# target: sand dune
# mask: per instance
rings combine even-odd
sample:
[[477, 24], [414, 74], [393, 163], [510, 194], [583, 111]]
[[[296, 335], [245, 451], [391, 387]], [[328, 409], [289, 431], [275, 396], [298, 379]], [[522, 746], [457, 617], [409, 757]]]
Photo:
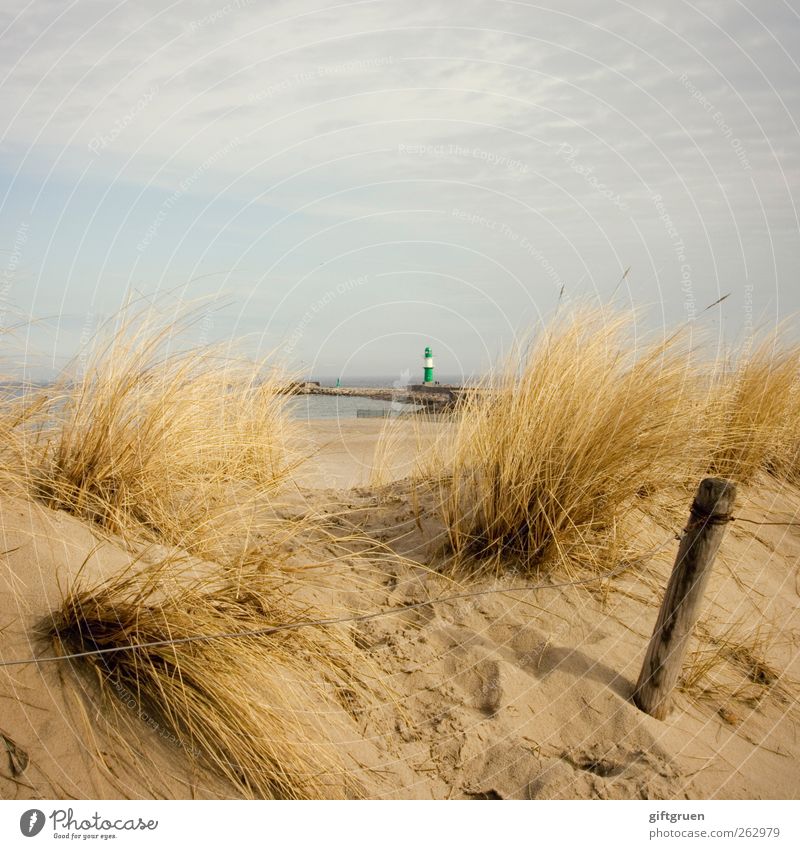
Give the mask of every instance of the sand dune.
[[[353, 783], [340, 792], [380, 798], [796, 798], [800, 792], [797, 681], [800, 677], [798, 590], [800, 528], [735, 524], [729, 530], [715, 568], [683, 687], [664, 723], [638, 712], [629, 699], [677, 546], [669, 535], [679, 528], [688, 503], [677, 503], [655, 520], [644, 513], [627, 516], [626, 529], [642, 554], [659, 549], [616, 577], [582, 585], [515, 592], [510, 589], [533, 579], [529, 576], [488, 577], [465, 586], [435, 571], [444, 534], [432, 502], [400, 478], [381, 488], [365, 488], [382, 424], [371, 421], [324, 423], [308, 426], [320, 449], [292, 489], [287, 515], [324, 515], [353, 552], [298, 578], [296, 596], [333, 615], [383, 610], [461, 592], [501, 589], [505, 592], [434, 604], [339, 628], [373, 670], [375, 699], [330, 717], [336, 743], [346, 752]], [[79, 663], [63, 662], [0, 668], [5, 757], [0, 754], [0, 792], [4, 798], [221, 797], [241, 795], [241, 788], [217, 776], [169, 738], [157, 721], [132, 709], [125, 729], [111, 721], [95, 686]], [[36, 630], [80, 577], [90, 585], [128, 567], [133, 556], [121, 540], [103, 539], [85, 522], [21, 498], [0, 498], [0, 527], [5, 564], [0, 573], [0, 659], [5, 661], [54, 651]], [[800, 510], [800, 493], [765, 476], [742, 490], [738, 514], [747, 517], [794, 520]], [[398, 479], [410, 460], [416, 437], [410, 424], [395, 459]], [[286, 562], [302, 569], [308, 554], [290, 542]], [[386, 547], [363, 557], [369, 540]], [[558, 583], [551, 576], [536, 583]]]

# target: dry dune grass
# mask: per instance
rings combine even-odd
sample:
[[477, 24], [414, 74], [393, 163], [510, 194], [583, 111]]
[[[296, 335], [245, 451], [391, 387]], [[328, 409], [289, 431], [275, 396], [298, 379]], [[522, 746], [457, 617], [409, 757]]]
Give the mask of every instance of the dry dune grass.
[[[331, 632], [305, 628], [263, 636], [179, 643], [91, 656], [80, 661], [94, 671], [102, 694], [123, 726], [129, 718], [125, 702], [134, 698], [140, 716], [167, 738], [252, 798], [309, 798], [359, 795], [359, 786], [343, 759], [346, 749], [336, 742], [335, 731], [342, 732], [343, 703], [351, 711], [367, 704], [371, 694], [352, 667], [352, 643]], [[165, 563], [115, 578], [104, 586], [74, 592], [44, 625], [59, 651], [69, 653], [205, 635], [261, 629], [314, 616], [313, 611], [302, 610], [287, 600], [283, 580], [259, 570], [227, 573], [221, 569], [201, 577], [183, 575], [174, 563]]]
[[764, 699], [772, 698], [796, 714], [798, 684], [766, 660], [779, 637], [774, 627], [762, 624], [750, 629], [743, 623], [737, 623], [718, 633], [711, 633], [707, 626], [698, 626], [695, 634], [700, 646], [688, 656], [678, 687], [697, 701], [706, 701], [718, 707], [719, 714], [730, 724], [736, 724], [746, 712], [756, 709]]
[[[154, 318], [151, 310], [127, 313], [52, 385], [7, 396], [0, 414], [4, 484], [44, 504], [91, 523], [96, 532], [117, 537], [135, 551], [150, 552], [152, 543], [167, 547], [167, 559], [154, 565], [141, 560], [137, 573], [118, 576], [105, 585], [68, 590], [63, 607], [46, 620], [47, 630], [64, 651], [79, 651], [197, 635], [251, 630], [316, 616], [295, 604], [279, 554], [304, 547], [315, 523], [282, 517], [278, 492], [302, 458], [285, 407], [286, 379], [264, 363], [251, 363], [218, 350], [189, 348], [181, 342], [180, 325]], [[333, 630], [306, 628], [262, 637], [182, 644], [93, 656], [81, 662], [95, 669], [106, 701], [123, 724], [131, 717], [122, 702], [133, 697], [141, 714], [154, 718], [182, 747], [250, 796], [283, 797], [358, 795], [358, 788], [342, 765], [343, 748], [329, 742], [341, 716], [366, 694]], [[204, 559], [203, 577], [192, 576], [178, 565], [188, 554]]]
[[765, 470], [794, 482], [800, 481], [800, 346], [782, 344], [780, 331], [769, 335], [735, 368], [730, 370], [719, 379], [713, 399], [722, 437], [714, 449], [711, 466], [716, 473], [744, 482], [750, 481], [758, 471]]
[[450, 447], [441, 458], [440, 475], [443, 514], [456, 556], [475, 555], [508, 562], [509, 556], [529, 567], [557, 554], [564, 562], [580, 553], [592, 555], [591, 547], [599, 532], [605, 549], [619, 509], [638, 494], [697, 478], [709, 448], [698, 422], [700, 415], [692, 356], [679, 337], [651, 344], [636, 344], [633, 316], [608, 314], [601, 310], [581, 310], [543, 330], [519, 361], [511, 361], [499, 377], [466, 400]]
[[650, 343], [636, 337], [636, 314], [582, 306], [540, 330], [529, 347], [462, 403], [456, 425], [422, 467], [418, 478], [437, 481], [441, 499], [440, 510], [456, 560], [530, 567], [545, 561], [608, 563], [617, 547], [615, 530], [622, 513], [633, 504], [646, 508], [653, 493], [680, 494], [681, 504], [690, 488], [709, 470], [746, 483], [761, 469], [795, 481], [800, 477], [800, 346], [783, 345], [779, 335], [770, 337], [733, 368], [724, 369], [691, 348], [684, 333]]
[[[2, 431], [11, 437], [5, 441], [5, 470], [31, 495], [46, 504], [92, 522], [113, 534], [129, 533], [182, 548], [201, 556], [216, 556], [223, 530], [228, 537], [248, 535], [243, 523], [252, 523], [252, 513], [242, 503], [271, 493], [289, 477], [298, 459], [284, 408], [285, 378], [263, 363], [252, 363], [214, 349], [188, 349], [180, 347], [180, 327], [153, 319], [147, 311], [122, 317], [119, 327], [102, 338], [51, 387], [32, 389], [5, 408]], [[232, 505], [230, 487], [238, 488]]]

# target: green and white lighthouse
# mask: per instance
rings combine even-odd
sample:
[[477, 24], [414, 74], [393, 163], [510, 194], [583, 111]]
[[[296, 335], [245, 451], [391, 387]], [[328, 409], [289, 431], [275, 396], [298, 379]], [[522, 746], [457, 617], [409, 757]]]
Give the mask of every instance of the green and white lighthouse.
[[425, 348], [424, 357], [424, 384], [432, 384], [434, 381], [434, 369], [432, 349], [429, 346]]

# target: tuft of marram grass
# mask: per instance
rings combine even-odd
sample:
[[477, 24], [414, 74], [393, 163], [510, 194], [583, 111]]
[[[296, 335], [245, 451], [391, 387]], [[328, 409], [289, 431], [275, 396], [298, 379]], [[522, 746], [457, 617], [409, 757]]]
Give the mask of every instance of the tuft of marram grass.
[[[352, 763], [347, 761], [345, 713], [367, 707], [371, 694], [352, 667], [352, 643], [332, 630], [304, 628], [267, 635], [180, 643], [91, 656], [78, 662], [94, 672], [106, 704], [121, 726], [131, 730], [131, 707], [166, 739], [236, 787], [244, 796], [256, 798], [331, 798], [359, 796], [361, 792]], [[226, 634], [315, 618], [314, 610], [302, 610], [287, 597], [283, 581], [256, 569], [228, 576], [218, 570], [202, 576], [182, 574], [174, 563], [162, 563], [114, 578], [104, 585], [72, 593], [44, 625], [60, 652], [72, 653], [202, 635]]]
[[716, 384], [712, 399], [712, 413], [718, 423], [719, 430], [711, 459], [711, 470], [718, 474], [747, 484], [759, 471], [766, 471], [796, 483], [800, 480], [800, 345], [783, 345], [780, 330], [767, 336], [733, 368], [722, 374]]
[[[324, 531], [312, 520], [284, 517], [279, 492], [302, 457], [286, 407], [288, 381], [267, 365], [234, 358], [216, 349], [188, 349], [180, 340], [181, 325], [154, 322], [144, 313], [119, 317], [118, 327], [52, 385], [3, 399], [0, 428], [4, 438], [2, 467], [15, 490], [92, 523], [98, 530], [125, 538], [137, 552], [149, 541], [168, 546], [171, 560], [114, 578], [104, 586], [70, 592], [61, 609], [47, 619], [48, 632], [64, 651], [81, 651], [197, 635], [257, 629], [317, 617], [291, 600], [286, 569], [272, 557], [279, 545], [297, 553]], [[107, 708], [128, 733], [138, 733], [134, 715], [157, 729], [249, 796], [291, 798], [351, 796], [360, 793], [345, 741], [353, 735], [342, 723], [369, 695], [348, 656], [353, 644], [329, 629], [305, 628], [266, 636], [184, 643], [95, 656], [80, 663], [95, 670]], [[203, 578], [186, 575], [177, 564], [184, 551], [206, 560]]]
[[456, 559], [471, 555], [530, 567], [552, 557], [593, 556], [593, 547], [601, 536], [604, 551], [613, 542], [614, 527], [621, 510], [639, 495], [698, 479], [709, 457], [708, 435], [701, 422], [703, 387], [698, 383], [692, 357], [680, 336], [648, 344], [636, 340], [634, 315], [583, 308], [543, 329], [519, 360], [511, 359], [501, 374], [465, 399], [449, 447], [438, 463], [442, 514]]
[[286, 380], [268, 365], [228, 356], [214, 348], [182, 349], [178, 340], [180, 328], [135, 315], [121, 318], [120, 327], [106, 339], [96, 342], [86, 357], [51, 386], [28, 393], [26, 422], [14, 426], [17, 476], [30, 494], [54, 509], [62, 509], [118, 535], [131, 532], [208, 557], [216, 555], [221, 531], [228, 524], [227, 536], [247, 535], [251, 500], [270, 494], [289, 478], [298, 460], [284, 403]]

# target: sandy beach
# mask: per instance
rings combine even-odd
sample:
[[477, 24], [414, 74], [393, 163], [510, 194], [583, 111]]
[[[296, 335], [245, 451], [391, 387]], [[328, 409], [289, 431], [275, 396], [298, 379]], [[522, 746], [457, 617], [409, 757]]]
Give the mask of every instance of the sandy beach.
[[[556, 576], [490, 575], [465, 583], [436, 571], [446, 533], [436, 511], [435, 493], [416, 490], [406, 478], [420, 437], [413, 422], [394, 423], [394, 452], [382, 486], [369, 486], [383, 421], [315, 421], [302, 426], [316, 450], [284, 494], [284, 516], [322, 515], [349, 554], [326, 558], [330, 543], [286, 544], [279, 568], [300, 575], [296, 597], [335, 617], [384, 610], [389, 616], [337, 626], [338, 637], [367, 660], [370, 704], [342, 698], [324, 704], [327, 745], [337, 745], [347, 765], [347, 776], [328, 776], [330, 795], [381, 798], [527, 799], [544, 798], [795, 798], [800, 794], [798, 688], [800, 530], [795, 527], [736, 524], [728, 532], [714, 570], [687, 671], [666, 722], [645, 715], [631, 703], [631, 694], [674, 557], [687, 502], [673, 504], [656, 519], [642, 511], [626, 515], [625, 527], [641, 557], [630, 569], [604, 581], [576, 572], [572, 587]], [[0, 755], [0, 793], [4, 798], [237, 797], [243, 791], [202, 764], [127, 692], [119, 692], [122, 726], [99, 694], [96, 680], [75, 662], [6, 666], [0, 670], [4, 755]], [[80, 519], [16, 496], [0, 497], [0, 529], [5, 563], [0, 575], [0, 659], [6, 661], [55, 652], [39, 629], [75, 581], [91, 586], [131, 564], [132, 551]], [[800, 510], [800, 493], [764, 475], [741, 492], [738, 514], [792, 520]], [[473, 596], [434, 604], [424, 602], [467, 591]], [[416, 603], [415, 609], [392, 614], [392, 608]], [[532, 583], [541, 588], [515, 592], [514, 587]], [[317, 552], [317, 564], [309, 571], [309, 551]]]

